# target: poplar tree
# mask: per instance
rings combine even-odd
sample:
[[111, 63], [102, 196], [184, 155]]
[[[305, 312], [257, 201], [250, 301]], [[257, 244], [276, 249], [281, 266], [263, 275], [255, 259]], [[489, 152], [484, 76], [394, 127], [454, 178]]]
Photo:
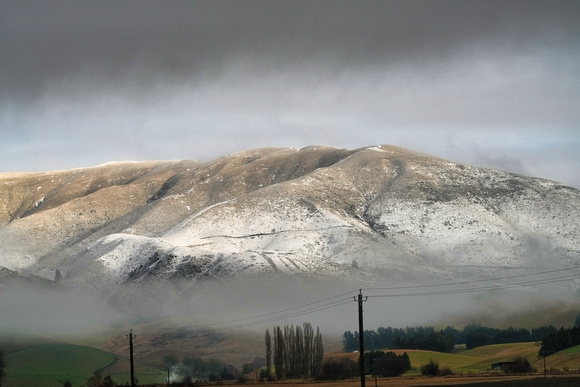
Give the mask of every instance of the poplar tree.
[[271, 365], [272, 351], [271, 338], [270, 333], [268, 329], [266, 329], [265, 339], [266, 353], [266, 375], [269, 377], [271, 374]]
[[286, 374], [285, 372], [286, 356], [286, 347], [283, 333], [280, 327], [276, 326], [274, 329], [274, 365], [277, 379], [284, 379]]
[[313, 362], [312, 376], [315, 376], [319, 374], [322, 366], [324, 351], [322, 339], [322, 336], [318, 327], [317, 326], [316, 334], [314, 338]]
[[303, 324], [304, 346], [304, 353], [302, 357], [302, 365], [303, 371], [306, 375], [310, 375], [314, 376], [313, 371], [313, 364], [314, 332], [311, 324], [307, 322]]
[[[322, 342], [322, 336], [317, 326], [316, 335], [310, 323], [305, 323], [301, 326], [286, 325], [283, 330], [278, 326], [274, 327], [274, 365], [277, 379], [308, 377], [318, 375], [321, 369], [324, 350]], [[266, 334], [266, 341], [267, 363], [268, 361], [268, 352], [269, 332], [267, 329]]]

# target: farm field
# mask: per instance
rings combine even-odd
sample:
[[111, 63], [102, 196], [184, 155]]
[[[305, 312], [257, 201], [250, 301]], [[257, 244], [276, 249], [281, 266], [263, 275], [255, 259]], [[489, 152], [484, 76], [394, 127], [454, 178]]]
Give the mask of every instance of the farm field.
[[[532, 365], [540, 370], [539, 363], [543, 371], [543, 359], [539, 359], [537, 356], [539, 349], [534, 342], [528, 343], [499, 344], [480, 347], [470, 350], [461, 350], [455, 353], [446, 353], [411, 349], [409, 350], [391, 350], [399, 355], [406, 352], [409, 357], [411, 364], [411, 369], [404, 374], [407, 376], [414, 376], [421, 375], [420, 366], [427, 363], [432, 360], [439, 363], [440, 368], [449, 368], [456, 374], [474, 374], [483, 373], [489, 371], [492, 363], [509, 361], [516, 356], [522, 356], [528, 360]], [[580, 367], [580, 355], [572, 355], [565, 358], [572, 364], [578, 364]], [[563, 365], [560, 360], [552, 360], [553, 367], [562, 369]], [[358, 353], [350, 353], [343, 356], [349, 356], [358, 361]], [[560, 354], [555, 354], [547, 359], [555, 358]], [[330, 355], [338, 356], [340, 354], [328, 354]], [[579, 369], [577, 368], [568, 367], [571, 369]]]
[[[86, 346], [67, 344], [41, 344], [25, 348], [12, 353], [6, 356], [7, 372], [6, 385], [12, 387], [27, 387], [31, 386], [62, 387], [65, 381], [70, 381], [73, 386], [84, 385], [89, 377], [99, 370], [103, 376], [110, 375], [117, 383], [124, 383], [130, 381], [129, 360], [121, 358], [117, 360], [113, 354], [101, 350]], [[139, 380], [144, 383], [157, 383], [165, 381], [165, 374], [161, 371], [151, 369], [136, 362], [136, 374]]]
[[[457, 375], [475, 375], [489, 372], [492, 363], [509, 361], [518, 355], [527, 359], [539, 374], [543, 374], [544, 365], [543, 358], [538, 358], [539, 347], [534, 342], [522, 343], [500, 344], [485, 346], [469, 350], [462, 350], [452, 354], [419, 350], [392, 350], [398, 354], [407, 353], [411, 362], [411, 369], [405, 373], [405, 376], [420, 376], [420, 366], [432, 360], [439, 363], [440, 368], [449, 368]], [[576, 346], [554, 354], [546, 358], [546, 368], [554, 373], [561, 371], [578, 372], [580, 368], [580, 346]], [[351, 353], [341, 355], [351, 357], [355, 360], [359, 359], [357, 353]], [[328, 354], [335, 356], [341, 356], [338, 354]]]
[[84, 384], [89, 376], [95, 371], [113, 363], [115, 359], [114, 355], [94, 348], [68, 344], [41, 344], [17, 351], [6, 356], [7, 370], [6, 385], [14, 387], [41, 385], [49, 387], [54, 386], [62, 387], [65, 381], [69, 381], [74, 385]]
[[[580, 375], [555, 375], [557, 374], [578, 372], [580, 368], [580, 346], [573, 347], [547, 357], [546, 364], [549, 374], [547, 379], [543, 379], [543, 358], [537, 357], [539, 347], [534, 343], [517, 343], [485, 346], [469, 350], [461, 350], [453, 354], [416, 350], [393, 350], [399, 354], [407, 351], [411, 362], [411, 368], [404, 376], [397, 378], [378, 378], [376, 386], [390, 386], [455, 385], [479, 383], [492, 383], [496, 385], [515, 386], [519, 385], [566, 386], [572, 380], [574, 385], [580, 385]], [[110, 375], [119, 385], [130, 381], [130, 371], [129, 360], [124, 357], [116, 357], [111, 353], [87, 346], [67, 344], [39, 344], [13, 352], [6, 356], [8, 374], [5, 385], [13, 387], [33, 386], [60, 387], [68, 380], [75, 386], [84, 385], [89, 377], [98, 369], [103, 376]], [[492, 363], [511, 360], [516, 356], [524, 356], [537, 370], [537, 374], [524, 376], [507, 376], [499, 371], [489, 371]], [[135, 365], [136, 375], [140, 385], [152, 385], [165, 383], [167, 371], [151, 368], [137, 362]], [[420, 375], [420, 366], [432, 360], [438, 362], [441, 368], [449, 368], [454, 372], [454, 376], [429, 378]], [[312, 383], [297, 381], [290, 383], [267, 383], [277, 387], [314, 385], [318, 387], [354, 387], [361, 384], [359, 379], [329, 383], [323, 382]], [[346, 356], [358, 360], [358, 353], [342, 353], [334, 352], [325, 356]], [[367, 385], [371, 387], [375, 385], [375, 381], [368, 376]], [[571, 379], [566, 382], [565, 376]], [[537, 377], [542, 380], [536, 382]]]

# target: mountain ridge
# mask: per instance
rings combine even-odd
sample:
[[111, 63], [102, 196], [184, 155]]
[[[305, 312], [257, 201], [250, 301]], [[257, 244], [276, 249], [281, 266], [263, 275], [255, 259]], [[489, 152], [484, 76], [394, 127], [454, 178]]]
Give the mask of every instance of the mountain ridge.
[[396, 282], [491, 277], [503, 268], [519, 273], [580, 265], [580, 191], [556, 182], [465, 165], [389, 145], [376, 145], [352, 150], [318, 146], [302, 148], [262, 148], [235, 153], [210, 162], [170, 161], [120, 162], [68, 171], [0, 174], [0, 234], [4, 247], [0, 255], [0, 266], [9, 270], [54, 278], [58, 269], [64, 284], [108, 287], [151, 280], [220, 280], [273, 273], [300, 276], [350, 278], [354, 281], [389, 279]]

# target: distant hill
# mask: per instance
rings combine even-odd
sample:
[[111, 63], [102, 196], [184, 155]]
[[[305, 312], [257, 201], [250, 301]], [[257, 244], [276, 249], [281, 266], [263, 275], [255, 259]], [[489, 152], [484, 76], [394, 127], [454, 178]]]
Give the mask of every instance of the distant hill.
[[20, 275], [35, 275], [67, 285], [110, 288], [125, 283], [136, 284], [153, 279], [160, 280], [225, 279], [276, 274], [349, 279], [354, 282], [380, 280], [421, 283], [428, 279], [448, 280], [492, 278], [500, 273], [523, 273], [580, 265], [580, 191], [555, 182], [456, 163], [385, 144], [353, 150], [314, 146], [302, 149], [272, 148], [249, 150], [204, 163], [193, 161], [123, 162], [66, 171], [0, 174], [0, 267]]

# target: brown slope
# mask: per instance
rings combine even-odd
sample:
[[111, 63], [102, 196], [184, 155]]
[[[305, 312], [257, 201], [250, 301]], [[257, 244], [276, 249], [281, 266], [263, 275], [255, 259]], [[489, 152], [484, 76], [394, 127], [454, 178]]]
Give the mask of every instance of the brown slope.
[[[286, 254], [298, 256], [289, 263], [299, 268], [309, 254], [319, 259], [351, 260], [360, 256], [379, 271], [401, 265], [407, 270], [420, 266], [422, 270], [441, 272], [441, 267], [482, 266], [482, 254], [489, 254], [489, 264], [523, 266], [523, 257], [533, 245], [546, 240], [554, 241], [550, 250], [560, 249], [560, 264], [572, 264], [578, 250], [578, 191], [550, 182], [513, 175], [503, 172], [465, 166], [392, 146], [379, 146], [350, 150], [322, 147], [310, 147], [302, 149], [270, 148], [252, 150], [224, 157], [208, 163], [176, 162], [118, 163], [88, 169], [40, 174], [0, 174], [0, 198], [5, 198], [0, 216], [5, 225], [0, 231], [5, 245], [0, 264], [17, 269], [67, 266], [81, 255], [90, 244], [110, 234], [140, 235], [149, 246], [146, 250], [155, 252], [159, 237], [170, 238], [179, 246], [187, 247], [202, 239], [217, 246], [224, 241], [238, 245], [241, 252], [255, 251], [265, 258], [264, 249], [276, 245]], [[315, 232], [292, 240], [289, 232]], [[318, 229], [323, 223], [328, 230]], [[234, 254], [227, 259], [239, 259]]]
[[6, 260], [13, 261], [23, 256], [31, 257], [11, 265], [16, 268], [24, 268], [40, 258], [48, 260], [47, 265], [56, 264], [54, 256], [63, 256], [62, 251], [68, 249], [70, 255], [102, 236], [121, 231], [149, 236], [157, 235], [170, 228], [190, 214], [224, 200], [228, 200], [254, 190], [309, 173], [313, 170], [330, 165], [351, 151], [329, 149], [290, 149], [264, 148], [231, 155], [206, 164], [191, 161], [175, 162], [112, 163], [92, 168], [42, 173], [16, 173], [0, 174], [0, 227], [6, 247], [3, 254]]

